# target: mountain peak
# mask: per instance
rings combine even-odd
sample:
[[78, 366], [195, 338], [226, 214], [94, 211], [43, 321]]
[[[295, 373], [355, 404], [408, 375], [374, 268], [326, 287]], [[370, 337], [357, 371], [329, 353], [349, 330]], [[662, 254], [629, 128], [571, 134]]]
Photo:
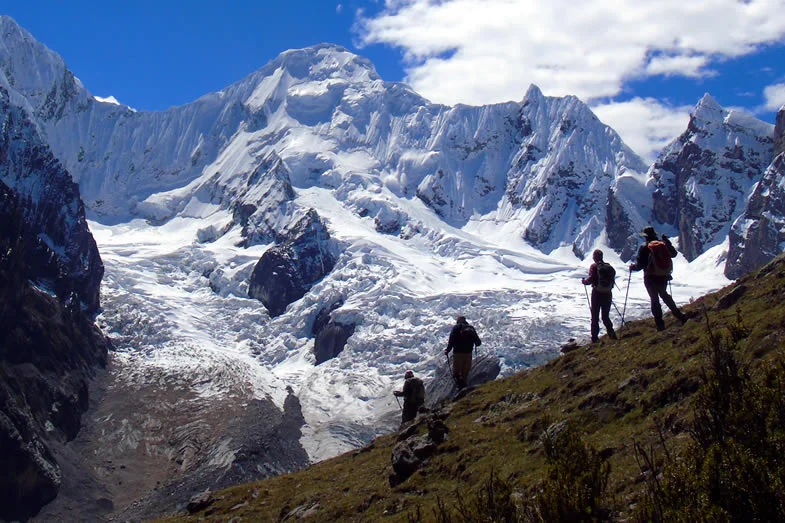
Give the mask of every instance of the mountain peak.
[[276, 69], [283, 66], [294, 78], [301, 78], [322, 79], [340, 76], [357, 80], [363, 79], [374, 80], [381, 79], [371, 61], [348, 50], [342, 46], [330, 43], [321, 43], [313, 46], [285, 51], [263, 69], [273, 65]]
[[544, 95], [541, 90], [538, 86], [534, 84], [530, 84], [523, 98], [523, 102], [530, 101], [539, 101], [544, 99]]
[[724, 108], [718, 103], [716, 99], [712, 97], [709, 93], [705, 93], [701, 99], [698, 103], [695, 110], [695, 114], [702, 113], [714, 113], [723, 112]]

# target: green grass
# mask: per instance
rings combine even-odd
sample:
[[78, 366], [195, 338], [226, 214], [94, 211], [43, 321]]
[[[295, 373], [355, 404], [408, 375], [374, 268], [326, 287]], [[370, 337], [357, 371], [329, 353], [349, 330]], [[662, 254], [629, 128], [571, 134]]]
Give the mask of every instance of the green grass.
[[[278, 521], [307, 513], [315, 521], [462, 521], [455, 500], [487, 500], [495, 481], [499, 481], [497, 490], [507, 488], [524, 505], [543, 488], [541, 482], [554, 475], [555, 466], [546, 454], [541, 435], [552, 424], [566, 421], [579, 446], [584, 444], [611, 467], [605, 504], [614, 519], [624, 519], [643, 497], [646, 486], [635, 447], [651, 449], [666, 448], [675, 455], [689, 446], [693, 406], [705, 366], [710, 330], [716, 334], [737, 331], [739, 359], [749, 363], [753, 374], [764, 361], [782, 357], [785, 340], [785, 261], [779, 259], [760, 272], [736, 282], [748, 288], [735, 305], [719, 311], [713, 307], [729, 289], [701, 298], [683, 308], [692, 319], [683, 327], [666, 315], [667, 330], [657, 333], [652, 319], [628, 323], [617, 342], [606, 339], [562, 356], [545, 365], [481, 386], [456, 403], [447, 405], [448, 438], [421, 469], [397, 487], [390, 488], [391, 456], [397, 433], [378, 438], [368, 447], [316, 464], [303, 471], [250, 484], [236, 486], [213, 494], [211, 504], [198, 513], [173, 517], [179, 520], [207, 520]], [[428, 429], [422, 424], [417, 430], [424, 434]]]

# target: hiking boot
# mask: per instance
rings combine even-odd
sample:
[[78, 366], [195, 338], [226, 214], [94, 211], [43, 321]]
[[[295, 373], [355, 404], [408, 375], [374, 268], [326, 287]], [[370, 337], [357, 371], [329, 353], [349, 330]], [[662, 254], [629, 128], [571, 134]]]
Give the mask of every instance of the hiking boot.
[[613, 340], [617, 340], [618, 339], [616, 334], [614, 330], [613, 332], [612, 330], [608, 332], [608, 337]]
[[592, 338], [591, 341], [592, 344], [595, 344], [599, 342], [599, 339], [597, 338]]
[[678, 321], [683, 325], [687, 322], [688, 319], [686, 315], [682, 313], [680, 313], [677, 317]]
[[657, 332], [658, 331], [664, 331], [665, 329], [664, 321], [660, 320], [655, 322]]

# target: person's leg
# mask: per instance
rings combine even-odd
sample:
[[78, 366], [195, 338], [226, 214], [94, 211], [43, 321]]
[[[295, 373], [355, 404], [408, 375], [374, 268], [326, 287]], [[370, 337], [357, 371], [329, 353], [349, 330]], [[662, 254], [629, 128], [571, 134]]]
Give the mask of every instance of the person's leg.
[[407, 404], [405, 403], [403, 408], [402, 417], [402, 423], [406, 423], [414, 419], [415, 419], [417, 412], [417, 408], [412, 406], [411, 404]]
[[468, 375], [471, 367], [471, 361], [472, 353], [454, 353], [454, 374], [458, 388], [462, 388], [466, 387]]
[[600, 310], [602, 315], [602, 320], [605, 327], [608, 335], [611, 339], [616, 339], [616, 335], [613, 326], [613, 324], [610, 318], [610, 311], [612, 303], [612, 295], [609, 293], [602, 297], [602, 302], [600, 306]]
[[686, 322], [686, 317], [678, 307], [672, 297], [667, 291], [667, 281], [659, 288], [659, 294], [663, 301], [673, 314], [682, 324]]
[[460, 362], [461, 356], [459, 353], [453, 352], [453, 377], [457, 387], [461, 388], [460, 383], [460, 379], [461, 371], [460, 373], [461, 366]]
[[658, 283], [654, 281], [648, 281], [644, 280], [645, 287], [650, 298], [651, 311], [654, 318], [657, 330], [664, 330], [664, 323], [662, 317], [662, 311], [659, 299], [659, 291], [660, 287]]
[[599, 329], [600, 300], [597, 292], [593, 290], [591, 296], [591, 303], [590, 307], [591, 317], [590, 329], [592, 342], [598, 341]]

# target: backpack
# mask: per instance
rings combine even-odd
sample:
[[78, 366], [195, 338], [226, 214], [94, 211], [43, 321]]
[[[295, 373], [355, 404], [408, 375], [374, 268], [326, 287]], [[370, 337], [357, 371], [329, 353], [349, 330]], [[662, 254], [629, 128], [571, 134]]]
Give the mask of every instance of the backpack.
[[421, 379], [417, 378], [413, 378], [412, 385], [412, 399], [415, 405], [419, 406], [424, 404], [425, 398], [425, 388], [423, 383]]
[[670, 249], [667, 244], [662, 241], [654, 240], [647, 243], [650, 252], [648, 264], [646, 270], [647, 274], [657, 276], [670, 276], [673, 270], [673, 266]]
[[469, 353], [473, 350], [477, 337], [477, 333], [473, 326], [466, 324], [462, 324], [459, 329], [459, 334], [460, 346], [464, 349], [468, 348]]
[[595, 288], [598, 292], [609, 293], [611, 292], [615, 284], [615, 279], [616, 271], [610, 264], [601, 261], [597, 263], [597, 280]]

